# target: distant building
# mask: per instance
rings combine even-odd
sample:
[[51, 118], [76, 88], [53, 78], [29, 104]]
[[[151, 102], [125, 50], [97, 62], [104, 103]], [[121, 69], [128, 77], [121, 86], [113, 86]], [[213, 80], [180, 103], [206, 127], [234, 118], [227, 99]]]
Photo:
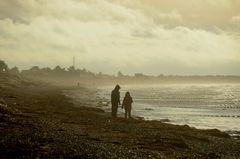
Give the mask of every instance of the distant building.
[[149, 76], [142, 74], [144, 73], [135, 73], [134, 77], [137, 78], [147, 78]]

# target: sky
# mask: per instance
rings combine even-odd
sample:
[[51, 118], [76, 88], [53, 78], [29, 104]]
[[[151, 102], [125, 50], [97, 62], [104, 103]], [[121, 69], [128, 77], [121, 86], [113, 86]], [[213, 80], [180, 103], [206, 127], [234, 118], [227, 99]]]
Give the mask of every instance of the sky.
[[185, 1], [181, 0], [50, 0], [0, 0], [0, 59], [8, 63], [10, 67], [17, 66], [21, 69], [26, 69], [36, 65], [42, 67], [49, 67], [53, 68], [57, 65], [64, 67], [68, 67], [72, 65], [73, 55], [76, 59], [76, 66], [80, 68], [85, 68], [96, 73], [101, 72], [111, 74], [116, 74], [119, 70], [124, 74], [142, 73], [151, 75], [168, 74], [191, 75], [240, 75], [240, 0], [191, 0]]

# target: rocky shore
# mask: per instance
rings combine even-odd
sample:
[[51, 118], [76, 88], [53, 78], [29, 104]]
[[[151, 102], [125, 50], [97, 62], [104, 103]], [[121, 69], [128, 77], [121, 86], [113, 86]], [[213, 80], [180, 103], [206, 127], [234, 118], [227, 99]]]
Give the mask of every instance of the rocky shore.
[[146, 121], [138, 119], [132, 119], [126, 120], [122, 118], [112, 119], [109, 114], [93, 105], [89, 105], [86, 101], [95, 96], [94, 92], [84, 88], [75, 88], [84, 94], [88, 93], [88, 96], [84, 96], [85, 100], [76, 106], [72, 99], [62, 93], [67, 89], [74, 89], [72, 88], [61, 88], [47, 85], [37, 84], [32, 85], [1, 87], [0, 90], [0, 158], [110, 158], [160, 158], [164, 159], [179, 158], [196, 158], [211, 159], [215, 158], [234, 159], [240, 158], [240, 144], [239, 140], [232, 139], [229, 135], [216, 129], [212, 130], [200, 130], [186, 126], [178, 126], [164, 123], [157, 121]]

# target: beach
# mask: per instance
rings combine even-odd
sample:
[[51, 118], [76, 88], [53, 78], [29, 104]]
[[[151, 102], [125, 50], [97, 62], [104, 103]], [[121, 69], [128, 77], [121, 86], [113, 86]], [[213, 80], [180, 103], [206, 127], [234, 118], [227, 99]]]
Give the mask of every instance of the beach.
[[[170, 123], [178, 125], [187, 125], [201, 129], [218, 129], [222, 131], [227, 132], [232, 136], [240, 136], [240, 88], [240, 84], [200, 84], [194, 83], [196, 84], [177, 84], [133, 85], [122, 85], [121, 94], [121, 101], [123, 98], [125, 93], [129, 91], [134, 100], [132, 114], [143, 118], [146, 120], [152, 120], [167, 121]], [[110, 101], [111, 86], [106, 86], [101, 88], [100, 86], [98, 94], [104, 99], [106, 104]], [[107, 111], [111, 111], [110, 105], [105, 107]], [[75, 100], [79, 98], [78, 96], [74, 96]], [[76, 91], [75, 94], [79, 94]]]
[[[187, 125], [178, 126], [178, 125], [169, 124], [154, 120], [148, 121], [140, 119], [125, 119], [121, 117], [114, 119], [110, 118], [110, 113], [105, 112], [101, 107], [101, 99], [96, 97], [97, 92], [94, 88], [74, 87], [58, 87], [41, 83], [33, 83], [28, 85], [8, 86], [1, 86], [0, 97], [0, 158], [112, 158], [203, 158], [224, 158], [229, 159], [240, 158], [240, 141], [232, 138], [227, 134], [216, 129], [203, 130], [194, 128]], [[71, 97], [67, 96], [65, 92], [75, 90], [83, 93], [78, 95], [83, 97], [82, 102], [75, 102]]]

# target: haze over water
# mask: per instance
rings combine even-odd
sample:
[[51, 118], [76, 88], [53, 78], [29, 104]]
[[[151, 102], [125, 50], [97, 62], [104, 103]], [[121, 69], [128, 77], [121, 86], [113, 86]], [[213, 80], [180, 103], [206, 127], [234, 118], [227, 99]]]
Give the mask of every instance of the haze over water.
[[[159, 120], [168, 119], [172, 123], [182, 125], [187, 125], [192, 126], [198, 128], [211, 129], [216, 128], [225, 131], [240, 131], [240, 85], [222, 85], [156, 85], [134, 86], [122, 86], [121, 93], [121, 98], [123, 98], [126, 91], [130, 91], [134, 101], [133, 108], [133, 115], [141, 116], [148, 120]], [[108, 87], [104, 87], [101, 92], [101, 96], [106, 98], [110, 100], [110, 93], [112, 88]]]

